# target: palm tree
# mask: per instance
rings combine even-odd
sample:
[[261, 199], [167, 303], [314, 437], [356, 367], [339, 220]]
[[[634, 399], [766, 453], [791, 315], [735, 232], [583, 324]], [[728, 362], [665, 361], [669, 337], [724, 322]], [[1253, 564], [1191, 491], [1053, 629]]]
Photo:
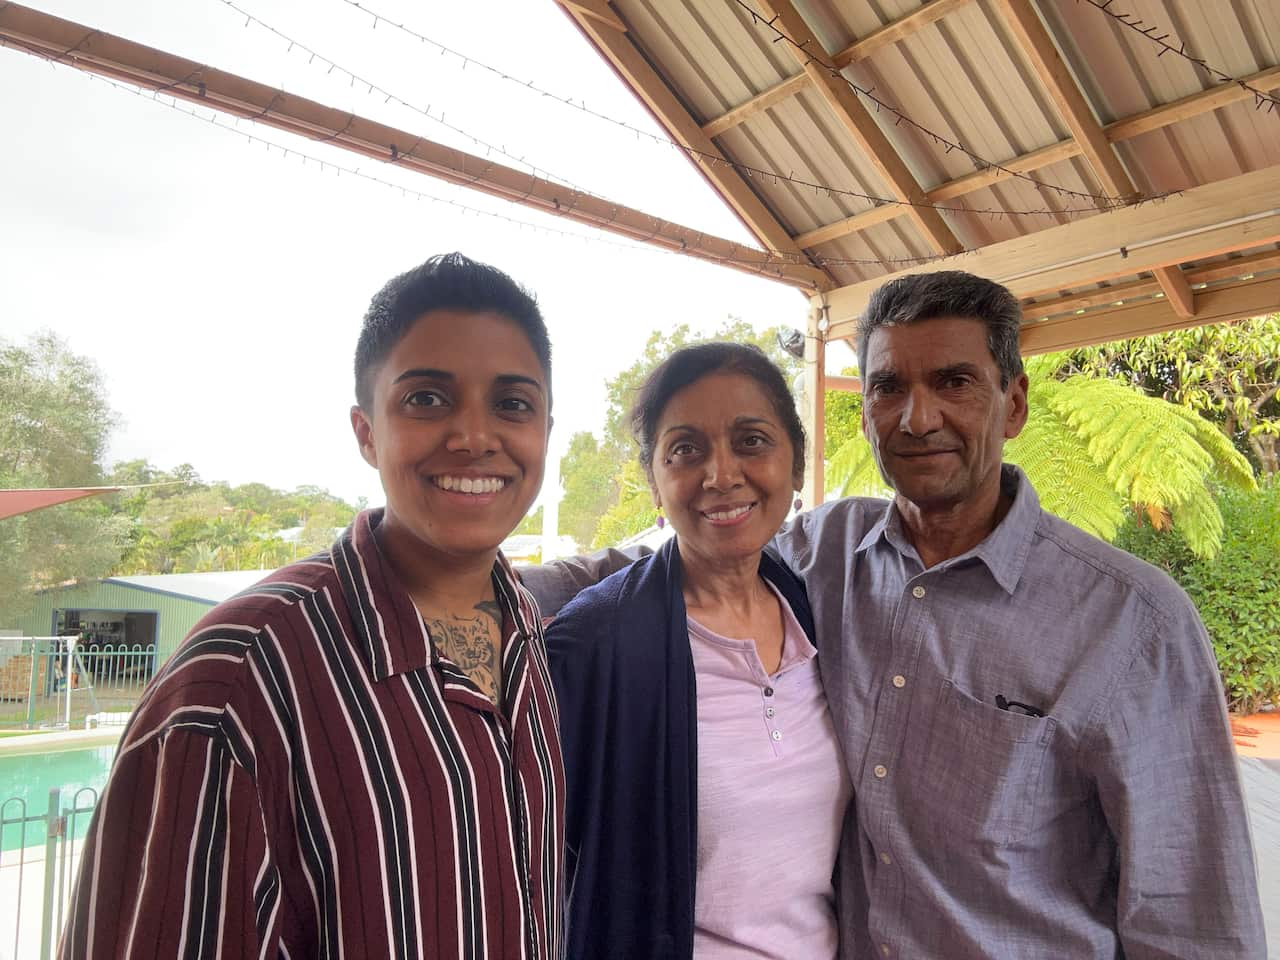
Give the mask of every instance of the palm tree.
[[[1077, 372], [1067, 365], [1066, 354], [1050, 354], [1027, 359], [1029, 418], [1020, 436], [1005, 445], [1005, 459], [1022, 467], [1035, 487], [1045, 509], [1103, 539], [1113, 540], [1125, 518], [1126, 509], [1140, 509], [1156, 527], [1170, 525], [1199, 557], [1214, 557], [1222, 542], [1223, 522], [1212, 491], [1215, 483], [1242, 489], [1257, 488], [1248, 462], [1214, 425], [1189, 409], [1146, 395], [1124, 382]], [[882, 495], [887, 491], [865, 438], [857, 433], [828, 459], [826, 474], [828, 488], [839, 493]]]

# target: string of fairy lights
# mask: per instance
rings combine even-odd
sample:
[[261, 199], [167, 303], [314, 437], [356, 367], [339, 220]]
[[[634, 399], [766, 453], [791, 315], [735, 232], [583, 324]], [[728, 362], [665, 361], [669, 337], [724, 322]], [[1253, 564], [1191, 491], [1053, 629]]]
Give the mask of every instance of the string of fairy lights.
[[[241, 117], [227, 123], [218, 111], [211, 109], [206, 113], [159, 89], [143, 88], [94, 73], [87, 73], [89, 79], [171, 110], [191, 119], [206, 123], [266, 149], [285, 160], [293, 159], [339, 177], [345, 174], [396, 192], [402, 197], [449, 207], [461, 213], [497, 221], [522, 229], [593, 245], [601, 244], [630, 252], [640, 250], [676, 256], [685, 255], [682, 249], [645, 243], [645, 237], [636, 237], [633, 244], [599, 235], [582, 233], [533, 222], [401, 184], [359, 167], [350, 166], [280, 142], [241, 127]], [[705, 250], [699, 251], [698, 258], [776, 278], [778, 265], [801, 262], [789, 254], [734, 244], [734, 248], [742, 251], [741, 255], [717, 255]], [[817, 264], [892, 267], [931, 262], [941, 256], [900, 258], [815, 258]], [[66, 66], [58, 58], [73, 55], [74, 48], [55, 56], [8, 38], [0, 38], [0, 46], [10, 46], [38, 56], [55, 66]], [[251, 118], [242, 118], [256, 128], [257, 122]], [[324, 143], [329, 137], [318, 137], [315, 142]]]
[[[1133, 197], [1123, 198], [1089, 194], [1035, 180], [1024, 174], [1019, 176], [1052, 191], [1088, 202], [1087, 206], [1022, 208], [977, 206], [963, 202], [936, 202], [923, 198], [903, 198], [873, 194], [853, 187], [840, 187], [742, 162], [676, 142], [587, 107], [584, 103], [552, 92], [448, 46], [353, 0], [342, 0], [369, 16], [373, 25], [383, 23], [455, 59], [464, 69], [475, 66], [524, 90], [609, 123], [642, 138], [682, 152], [704, 164], [732, 169], [747, 179], [777, 185], [785, 183], [798, 189], [831, 198], [863, 202], [871, 209], [884, 206], [931, 208], [943, 212], [995, 218], [1018, 216], [1049, 216], [1094, 214], [1098, 209], [1135, 205], [1164, 197]], [[258, 16], [234, 0], [218, 0], [245, 20], [245, 26], [257, 26], [287, 44], [286, 53], [297, 50], [318, 68], [348, 79], [351, 87], [363, 87], [368, 94], [383, 96], [385, 101], [404, 106], [444, 126], [482, 148], [528, 166], [524, 157], [476, 136], [456, 124], [443, 121], [444, 114], [412, 102], [347, 67]], [[565, 178], [542, 171], [542, 176], [581, 190]], [[987, 161], [979, 162], [980, 168], [1007, 169]]]
[[[864, 87], [850, 78], [823, 54], [813, 51], [810, 39], [796, 40], [779, 26], [780, 16], [767, 17], [745, 0], [733, 0], [755, 24], [774, 32], [773, 42], [786, 42], [803, 56], [802, 67], [814, 65], [845, 85], [877, 112], [887, 113], [894, 118], [894, 126], [905, 125], [947, 153], [958, 152], [970, 159], [979, 170], [997, 171], [1007, 177], [1024, 181], [1042, 190], [1047, 190], [1092, 205], [1088, 212], [1098, 209], [1113, 209], [1130, 206], [1165, 198], [1170, 194], [1123, 197], [1077, 190], [1054, 184], [985, 157], [964, 146], [960, 141], [939, 133], [912, 118], [876, 93], [873, 88]], [[1071, 212], [1069, 207], [1060, 212]]]
[[[810, 40], [797, 42], [778, 26], [779, 17], [766, 18], [745, 0], [733, 0], [751, 21], [774, 32], [773, 42], [786, 42], [804, 54], [805, 65], [815, 64], [843, 82], [878, 111], [888, 112], [898, 124], [905, 124], [948, 153], [959, 150], [981, 170], [992, 170], [1090, 205], [1086, 207], [1048, 207], [1037, 209], [983, 208], [962, 203], [937, 203], [878, 196], [749, 165], [681, 144], [589, 107], [585, 101], [563, 96], [438, 41], [407, 24], [394, 20], [360, 0], [341, 1], [369, 18], [374, 31], [382, 23], [460, 63], [463, 70], [473, 66], [530, 93], [572, 109], [653, 142], [679, 150], [702, 162], [728, 166], [746, 177], [790, 185], [832, 197], [862, 201], [874, 208], [883, 206], [926, 207], [948, 212], [995, 217], [1075, 214], [1162, 200], [1168, 194], [1128, 197], [1095, 194], [1049, 183], [978, 155], [958, 142], [921, 124], [849, 78], [825, 56], [812, 52]], [[604, 200], [569, 181], [533, 164], [504, 145], [492, 143], [445, 119], [445, 110], [413, 103], [257, 17], [235, 0], [219, 1], [245, 19], [245, 27], [256, 25], [288, 45], [286, 53], [299, 49], [313, 65], [346, 78], [350, 85], [411, 110], [467, 139], [490, 155], [496, 153], [530, 170], [534, 176], [565, 186], [581, 196]], [[361, 170], [305, 153], [239, 129], [217, 119], [180, 106], [177, 98], [166, 99], [158, 95], [178, 86], [197, 86], [199, 69], [189, 77], [154, 89], [137, 87], [90, 74], [93, 78], [146, 98], [277, 150], [283, 158], [293, 155], [322, 169], [359, 177], [419, 199], [448, 205], [467, 213], [496, 218], [516, 226], [590, 242], [605, 242], [631, 250], [634, 246], [547, 227], [401, 185]], [[1157, 58], [1171, 53], [1192, 63], [1219, 83], [1233, 83], [1252, 94], [1256, 108], [1272, 114], [1280, 99], [1242, 79], [1230, 75], [1187, 50], [1186, 40], [1170, 43], [1171, 34], [1115, 7], [1115, 0], [1075, 0], [1087, 4], [1158, 47]], [[757, 268], [765, 274], [780, 264], [882, 266], [917, 264], [943, 259], [943, 255], [893, 258], [834, 258], [736, 245], [743, 255], [718, 256], [702, 251], [704, 257], [724, 264]], [[65, 62], [99, 31], [93, 31], [59, 57], [22, 47], [53, 62]], [[392, 146], [388, 160], [392, 163], [413, 155], [413, 149], [399, 152]], [[340, 138], [342, 130], [312, 138], [320, 142]], [[678, 254], [681, 250], [644, 245], [646, 249]], [[272, 113], [273, 103], [262, 111], [263, 119]]]
[[1076, 0], [1077, 4], [1083, 2], [1106, 15], [1123, 27], [1144, 37], [1158, 48], [1157, 58], [1172, 54], [1191, 63], [1202, 70], [1218, 83], [1235, 85], [1251, 94], [1255, 109], [1271, 114], [1280, 106], [1280, 97], [1261, 89], [1246, 80], [1232, 75], [1207, 62], [1206, 58], [1198, 57], [1187, 50], [1187, 40], [1178, 40], [1176, 46], [1169, 41], [1173, 36], [1172, 31], [1147, 22], [1135, 15], [1114, 8], [1115, 0]]

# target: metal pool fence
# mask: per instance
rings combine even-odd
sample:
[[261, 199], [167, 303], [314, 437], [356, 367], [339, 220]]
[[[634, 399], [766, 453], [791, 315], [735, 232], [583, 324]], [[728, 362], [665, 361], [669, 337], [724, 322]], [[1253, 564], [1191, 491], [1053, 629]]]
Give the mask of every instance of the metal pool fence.
[[20, 638], [0, 638], [0, 727], [81, 727], [91, 715], [127, 713], [134, 706], [156, 669], [156, 645], [111, 645], [85, 644], [75, 637], [28, 637]]
[[67, 919], [67, 909], [80, 857], [83, 832], [82, 825], [89, 820], [99, 797], [96, 790], [84, 786], [65, 798], [63, 789], [49, 789], [46, 810], [37, 813], [21, 796], [0, 801], [0, 957], [11, 957], [15, 960], [52, 960], [61, 931]]

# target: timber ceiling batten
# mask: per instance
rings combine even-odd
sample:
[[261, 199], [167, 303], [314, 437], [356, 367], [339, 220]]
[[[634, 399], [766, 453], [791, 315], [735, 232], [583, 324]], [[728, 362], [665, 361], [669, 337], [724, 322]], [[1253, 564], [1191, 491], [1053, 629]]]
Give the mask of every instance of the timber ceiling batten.
[[884, 133], [850, 86], [821, 61], [821, 46], [817, 38], [789, 0], [758, 0], [765, 16], [774, 18], [791, 43], [785, 44], [814, 87], [840, 123], [854, 140], [899, 201], [910, 205], [908, 215], [933, 249], [940, 254], [957, 253], [963, 246], [937, 211], [930, 207], [922, 189]]
[[[922, 6], [847, 46], [832, 58], [832, 64], [841, 69], [868, 57], [881, 48], [895, 43], [933, 23], [973, 0], [931, 0]], [[805, 71], [801, 71], [704, 124], [702, 128], [708, 137], [718, 136], [774, 105], [810, 87], [811, 79]]]
[[[808, 257], [731, 162], [711, 140], [624, 31], [606, 25], [579, 9], [581, 4], [558, 0], [564, 10], [624, 81], [635, 92], [661, 125], [686, 152], [697, 168], [730, 206], [752, 234], [768, 249], [806, 261]], [[833, 282], [828, 274], [813, 266], [823, 276], [822, 287], [831, 287]]]
[[[979, 250], [901, 271], [893, 276], [950, 269], [966, 270], [1002, 282], [1016, 295], [1023, 298], [1076, 288], [1091, 283], [1129, 277], [1161, 267], [1280, 243], [1280, 166], [1273, 166], [1191, 189], [1159, 203], [1117, 210], [984, 247]], [[872, 292], [886, 277], [838, 288], [823, 295], [831, 320], [827, 333], [829, 338], [852, 336], [856, 317], [864, 310]], [[1170, 312], [1170, 323], [1179, 319]]]
[[[1191, 94], [1167, 104], [1163, 104], [1108, 124], [1101, 129], [1110, 143], [1122, 142], [1252, 98], [1249, 88], [1271, 89], [1280, 88], [1280, 67], [1272, 67], [1245, 78], [1246, 86], [1227, 84]], [[1010, 179], [1014, 172], [1028, 173], [1080, 155], [1084, 152], [1075, 139], [1068, 139], [1029, 152], [1003, 162], [1000, 167], [977, 171], [928, 189], [925, 195], [930, 203], [943, 204]], [[795, 236], [796, 241], [801, 247], [812, 248], [904, 215], [905, 209], [892, 206], [882, 206]]]
[[[995, 4], [1018, 45], [1029, 60], [1042, 85], [1046, 89], [1093, 172], [1109, 193], [1119, 196], [1133, 196], [1137, 191], [1076, 82], [1072, 76], [1030, 0], [995, 0]], [[1153, 272], [1178, 316], [1185, 319], [1195, 316], [1193, 295], [1188, 283], [1176, 265], [1156, 267]]]

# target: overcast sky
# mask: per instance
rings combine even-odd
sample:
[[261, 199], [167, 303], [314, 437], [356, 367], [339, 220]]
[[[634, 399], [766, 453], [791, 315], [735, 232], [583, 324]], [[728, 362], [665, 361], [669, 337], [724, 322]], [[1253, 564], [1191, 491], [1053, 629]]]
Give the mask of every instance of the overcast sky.
[[[243, 121], [241, 131], [447, 199], [550, 228], [540, 231], [424, 200], [310, 163], [65, 67], [0, 47], [0, 336], [13, 341], [47, 328], [100, 364], [120, 423], [111, 447], [112, 460], [144, 458], [165, 469], [188, 461], [205, 480], [258, 481], [285, 488], [314, 483], [347, 498], [383, 502], [376, 474], [361, 461], [350, 432], [351, 356], [364, 307], [386, 279], [437, 252], [457, 249], [507, 270], [539, 296], [554, 341], [555, 450], [576, 430], [599, 428], [604, 417], [604, 379], [630, 364], [650, 331], [686, 323], [705, 330], [736, 314], [758, 326], [804, 324], [806, 300], [792, 288], [637, 245]], [[372, 19], [345, 0], [235, 0], [235, 5], [404, 100], [575, 185], [677, 222], [745, 242], [750, 237], [680, 153], [488, 75]], [[485, 149], [423, 115], [367, 91], [217, 0], [106, 2], [102, 0], [38, 0], [38, 8], [480, 154]], [[551, 0], [452, 3], [368, 0], [366, 6], [449, 46], [646, 130], [659, 130]], [[832, 363], [850, 362], [842, 349]]]

